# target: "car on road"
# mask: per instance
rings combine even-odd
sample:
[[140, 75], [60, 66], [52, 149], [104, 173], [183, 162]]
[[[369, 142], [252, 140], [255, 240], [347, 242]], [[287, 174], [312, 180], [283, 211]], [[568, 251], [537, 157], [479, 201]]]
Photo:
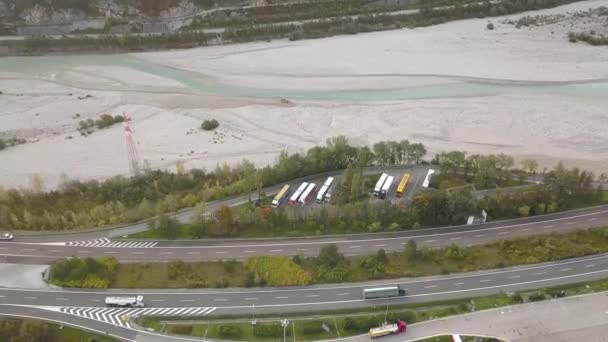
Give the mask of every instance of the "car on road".
[[12, 234], [8, 233], [3, 233], [5, 234], [0, 235], [0, 241], [10, 241], [14, 239], [14, 236]]

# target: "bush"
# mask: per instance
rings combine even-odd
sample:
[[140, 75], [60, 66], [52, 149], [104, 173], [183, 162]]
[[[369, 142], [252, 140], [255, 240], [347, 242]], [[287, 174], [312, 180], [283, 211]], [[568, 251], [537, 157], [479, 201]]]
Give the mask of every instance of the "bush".
[[318, 334], [323, 333], [324, 331], [321, 325], [322, 323], [318, 321], [307, 321], [300, 323], [302, 332], [307, 335]]
[[[218, 335], [223, 338], [237, 338], [241, 336], [242, 335], [242, 331], [240, 327], [238, 326], [231, 325], [229, 326], [220, 326], [218, 330]], [[255, 328], [254, 331], [255, 333]]]
[[171, 332], [180, 335], [192, 335], [192, 331], [193, 329], [191, 325], [176, 325], [178, 326], [174, 326], [171, 328]]
[[511, 302], [515, 304], [519, 304], [523, 303], [523, 298], [520, 293], [516, 293], [512, 295], [511, 296]]
[[213, 120], [204, 120], [201, 126], [202, 129], [208, 131], [213, 130], [218, 127], [219, 127], [219, 122], [215, 119], [211, 119]]
[[50, 274], [50, 283], [60, 286], [87, 288], [107, 288], [113, 280], [115, 276], [118, 263], [115, 258], [104, 257], [98, 259], [88, 258], [84, 259], [72, 258], [55, 262], [51, 267]]
[[[273, 324], [271, 325], [265, 324], [254, 325], [253, 332], [254, 336], [259, 337], [283, 337], [283, 328], [278, 324]], [[287, 329], [286, 333], [290, 336], [291, 329]]]
[[544, 294], [542, 293], [534, 293], [529, 296], [529, 300], [533, 302], [545, 300], [546, 299]]
[[270, 286], [306, 285], [310, 283], [312, 279], [311, 275], [291, 260], [285, 257], [279, 256], [260, 256], [258, 257], [251, 257], [246, 260], [245, 267], [251, 272], [256, 275], [266, 284]]
[[6, 142], [5, 144], [4, 140], [0, 139], [0, 150], [4, 150], [2, 149], [6, 148]]
[[490, 22], [489, 22], [486, 27], [488, 31], [489, 30], [494, 30], [494, 24]]

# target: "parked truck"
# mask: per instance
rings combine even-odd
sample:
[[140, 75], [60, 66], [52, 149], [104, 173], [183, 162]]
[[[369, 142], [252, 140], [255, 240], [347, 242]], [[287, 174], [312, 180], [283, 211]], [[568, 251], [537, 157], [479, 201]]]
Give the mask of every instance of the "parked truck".
[[381, 199], [385, 199], [388, 195], [390, 191], [394, 181], [394, 176], [390, 176], [390, 174], [386, 179], [386, 180], [381, 189], [379, 196]]
[[280, 191], [275, 197], [272, 202], [272, 207], [277, 208], [279, 207], [284, 200], [284, 199], [288, 197], [289, 193], [289, 190], [290, 186], [288, 185], [284, 185], [284, 186]]
[[316, 201], [317, 203], [321, 203], [326, 199], [333, 184], [334, 178], [329, 176], [321, 188], [318, 192], [316, 197]]
[[374, 196], [379, 196], [382, 188], [389, 174], [383, 173], [380, 177], [375, 186], [373, 192]]
[[389, 335], [393, 334], [397, 334], [405, 332], [407, 328], [405, 322], [401, 320], [397, 320], [396, 324], [386, 324], [386, 323], [381, 326], [376, 328], [370, 328], [369, 333], [370, 338], [375, 338]]
[[296, 203], [298, 202], [298, 200], [309, 184], [308, 182], [303, 182], [292, 195], [289, 200], [289, 205], [292, 206]]
[[113, 307], [145, 307], [143, 296], [139, 295], [138, 296], [122, 297], [105, 297], [105, 305]]

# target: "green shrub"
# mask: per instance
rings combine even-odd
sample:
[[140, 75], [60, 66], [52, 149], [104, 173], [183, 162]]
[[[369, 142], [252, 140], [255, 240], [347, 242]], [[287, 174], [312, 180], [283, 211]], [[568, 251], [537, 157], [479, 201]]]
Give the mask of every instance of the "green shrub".
[[307, 335], [318, 334], [323, 333], [324, 331], [321, 325], [322, 323], [318, 321], [306, 321], [304, 322], [298, 323], [301, 327], [302, 332]]
[[55, 285], [62, 286], [85, 288], [107, 288], [115, 277], [118, 262], [114, 258], [108, 257], [97, 258], [99, 259], [88, 258], [84, 259], [72, 258], [55, 262], [51, 267], [50, 274], [50, 282]]
[[[283, 337], [283, 329], [280, 324], [258, 324], [253, 327], [253, 332], [254, 336], [259, 337]], [[287, 329], [286, 334], [290, 336], [291, 329]]]
[[204, 120], [201, 126], [202, 129], [208, 131], [213, 130], [218, 127], [219, 127], [220, 124], [219, 123], [216, 119], [211, 119], [213, 120]]
[[[228, 325], [224, 326], [220, 326], [218, 329], [218, 335], [223, 338], [232, 339], [240, 337], [242, 333], [241, 327], [233, 325]], [[255, 327], [254, 330], [255, 332]]]
[[180, 335], [192, 335], [192, 329], [193, 331], [192, 325], [177, 325], [171, 327], [171, 332]]
[[280, 256], [261, 256], [257, 257], [251, 257], [246, 260], [245, 266], [248, 270], [256, 275], [268, 285], [273, 286], [306, 285], [310, 283], [312, 279], [310, 273], [306, 272], [298, 265], [288, 258]]

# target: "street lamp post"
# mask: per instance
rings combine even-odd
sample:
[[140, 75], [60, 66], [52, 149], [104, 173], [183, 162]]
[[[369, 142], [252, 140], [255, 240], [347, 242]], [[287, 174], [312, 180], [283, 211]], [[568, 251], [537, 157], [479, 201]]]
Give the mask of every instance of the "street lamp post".
[[288, 326], [289, 322], [288, 320], [284, 319], [282, 320], [281, 321], [281, 325], [283, 328], [283, 342], [286, 342], [286, 327]]

